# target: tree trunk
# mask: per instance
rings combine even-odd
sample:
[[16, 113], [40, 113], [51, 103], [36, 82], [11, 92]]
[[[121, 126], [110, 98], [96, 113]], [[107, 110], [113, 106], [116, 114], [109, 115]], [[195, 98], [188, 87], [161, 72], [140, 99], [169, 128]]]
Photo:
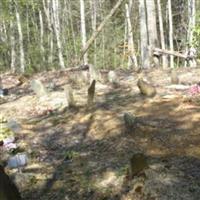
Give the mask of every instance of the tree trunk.
[[129, 54], [128, 63], [128, 67], [129, 69], [132, 64], [133, 63], [136, 68], [138, 67], [137, 60], [135, 53], [135, 51], [133, 39], [132, 25], [131, 24], [130, 15], [129, 10], [132, 8], [129, 8], [128, 4], [125, 5], [126, 13], [127, 24], [128, 32], [127, 30], [128, 34], [128, 56]]
[[43, 63], [42, 63], [43, 65], [45, 60], [44, 55], [44, 49], [43, 42], [44, 32], [43, 21], [42, 14], [41, 10], [39, 10], [39, 14], [40, 28], [40, 47], [41, 55]]
[[[80, 8], [81, 24], [81, 29], [82, 45], [83, 50], [86, 46], [86, 34], [85, 19], [85, 9], [84, 0], [80, 0]], [[83, 57], [83, 59], [84, 65], [88, 64], [88, 57], [86, 52]]]
[[[156, 13], [155, 4], [154, 0], [146, 0], [146, 4], [147, 18], [147, 23], [148, 39], [148, 44], [153, 48], [158, 46], [158, 39], [157, 30]], [[153, 55], [149, 54], [151, 60], [155, 62], [151, 63], [159, 67], [159, 59], [157, 57], [153, 57]], [[150, 51], [149, 53], [151, 53]]]
[[[90, 0], [91, 10], [91, 15], [92, 29], [94, 33], [96, 30], [97, 13], [97, 4], [96, 0]], [[96, 54], [96, 38], [94, 41], [94, 65], [96, 68], [96, 57], [97, 59]]]
[[24, 73], [25, 71], [25, 61], [24, 54], [23, 41], [23, 37], [21, 23], [20, 16], [18, 11], [17, 4], [16, 5], [16, 10], [15, 8], [16, 14], [17, 26], [18, 28], [19, 40], [20, 56], [20, 69], [21, 73]]
[[15, 42], [14, 31], [15, 33], [13, 23], [11, 19], [10, 21], [10, 37], [11, 51], [11, 64], [10, 62], [11, 71], [14, 73], [16, 70], [15, 66], [16, 62], [16, 57], [15, 46]]
[[[171, 0], [168, 0], [168, 8], [169, 24], [169, 40], [170, 50], [172, 51], [174, 50], [173, 43], [173, 22], [172, 13]], [[174, 68], [174, 56], [172, 55], [170, 55], [170, 68]]]
[[140, 0], [139, 3], [139, 13], [140, 29], [140, 39], [141, 61], [141, 67], [144, 68], [149, 68], [150, 64], [150, 58], [148, 48], [148, 39], [147, 28], [146, 23], [147, 25], [146, 16], [145, 2], [144, 0]]
[[56, 38], [58, 51], [59, 63], [61, 68], [63, 69], [65, 68], [63, 56], [62, 52], [62, 48], [60, 36], [60, 28], [59, 13], [59, 1], [57, 0], [52, 0], [53, 17], [54, 24], [53, 22], [53, 24]]
[[[159, 19], [159, 24], [160, 34], [161, 48], [163, 49], [167, 48], [165, 46], [165, 39], [164, 35], [163, 22], [162, 12], [160, 0], [157, 0], [158, 15]], [[164, 69], [167, 68], [168, 64], [166, 55], [163, 54], [162, 57], [162, 65]]]

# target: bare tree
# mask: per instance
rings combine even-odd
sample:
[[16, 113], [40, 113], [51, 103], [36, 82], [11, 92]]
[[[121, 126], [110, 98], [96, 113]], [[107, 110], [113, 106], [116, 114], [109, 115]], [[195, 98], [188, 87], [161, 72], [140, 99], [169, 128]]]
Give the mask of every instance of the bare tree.
[[[128, 5], [127, 3], [125, 6], [126, 12], [126, 17], [128, 32], [127, 30], [128, 34], [128, 52], [129, 56], [128, 63], [128, 69], [132, 64], [133, 63], [136, 68], [138, 67], [137, 60], [135, 53], [135, 51], [133, 37], [132, 27], [130, 17], [130, 12], [129, 12], [131, 9]], [[132, 3], [128, 4], [130, 5], [132, 5]]]
[[[168, 0], [168, 8], [169, 24], [169, 40], [170, 50], [172, 51], [174, 50], [173, 43], [173, 24], [172, 11], [171, 0]], [[170, 68], [174, 68], [174, 56], [172, 55], [170, 55]]]
[[20, 56], [20, 69], [23, 74], [25, 71], [25, 59], [24, 54], [23, 39], [22, 29], [20, 17], [16, 1], [15, 3], [15, 8], [16, 16], [18, 31], [19, 36], [19, 40]]
[[[165, 48], [165, 39], [164, 35], [163, 20], [162, 13], [161, 4], [160, 0], [157, 0], [157, 7], [158, 11], [159, 23], [160, 34], [161, 48], [165, 50], [166, 46]], [[164, 53], [162, 56], [162, 62], [163, 68], [167, 68], [168, 64], [166, 55]]]
[[[85, 18], [85, 9], [84, 0], [80, 0], [80, 8], [81, 24], [81, 28], [82, 44], [82, 48], [84, 49], [86, 45], [86, 33]], [[84, 64], [86, 65], [88, 62], [88, 58], [87, 53], [85, 53], [83, 59]]]
[[65, 67], [62, 51], [61, 39], [60, 34], [60, 28], [59, 13], [59, 1], [57, 0], [52, 0], [52, 4], [53, 14], [54, 23], [53, 24], [56, 38], [58, 51], [59, 62], [62, 69], [66, 68]]
[[144, 68], [149, 68], [150, 64], [150, 60], [148, 48], [148, 39], [147, 28], [146, 23], [147, 25], [146, 16], [147, 18], [146, 13], [145, 2], [144, 0], [140, 0], [139, 3], [139, 13], [140, 29], [140, 42], [141, 58], [141, 66]]

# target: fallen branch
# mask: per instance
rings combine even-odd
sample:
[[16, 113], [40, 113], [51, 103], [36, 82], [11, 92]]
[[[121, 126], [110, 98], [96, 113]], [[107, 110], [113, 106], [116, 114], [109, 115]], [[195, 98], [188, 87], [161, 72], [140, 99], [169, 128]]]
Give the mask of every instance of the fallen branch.
[[187, 55], [177, 52], [178, 51], [172, 51], [164, 49], [156, 48], [151, 49], [153, 50], [153, 54], [156, 55], [164, 54], [171, 55], [182, 58], [187, 59], [191, 59], [195, 57]]
[[116, 11], [121, 4], [124, 0], [118, 0], [118, 1], [115, 6], [114, 6], [110, 12], [101, 23], [97, 28], [95, 32], [93, 33], [91, 37], [87, 42], [84, 49], [82, 49], [80, 59], [82, 59], [85, 53], [86, 53], [90, 46], [101, 31], [106, 24], [107, 22], [112, 16]]

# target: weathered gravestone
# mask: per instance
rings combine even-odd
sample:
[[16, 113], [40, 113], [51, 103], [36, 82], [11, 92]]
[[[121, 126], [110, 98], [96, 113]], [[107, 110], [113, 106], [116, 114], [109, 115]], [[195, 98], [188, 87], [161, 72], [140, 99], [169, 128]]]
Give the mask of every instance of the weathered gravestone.
[[72, 90], [71, 86], [67, 85], [65, 87], [64, 85], [64, 90], [66, 95], [68, 106], [71, 107], [75, 106], [75, 102], [73, 94], [73, 90]]
[[41, 81], [37, 80], [32, 80], [31, 83], [31, 89], [35, 92], [38, 97], [46, 96], [47, 95], [47, 91], [45, 87], [42, 83]]
[[95, 92], [95, 86], [96, 82], [97, 81], [93, 80], [89, 88], [88, 89], [88, 94], [87, 105], [90, 106], [93, 104]]

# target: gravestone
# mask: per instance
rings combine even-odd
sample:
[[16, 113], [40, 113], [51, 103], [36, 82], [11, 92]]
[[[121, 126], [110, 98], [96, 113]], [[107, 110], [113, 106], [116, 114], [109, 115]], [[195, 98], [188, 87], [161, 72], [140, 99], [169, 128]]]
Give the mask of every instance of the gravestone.
[[35, 92], [38, 97], [46, 96], [47, 95], [47, 91], [45, 87], [42, 83], [41, 81], [37, 80], [32, 80], [31, 83], [31, 89]]
[[64, 89], [66, 96], [69, 108], [70, 107], [71, 107], [75, 106], [75, 102], [73, 94], [73, 90], [72, 90], [71, 86], [67, 85], [63, 87], [65, 88]]

